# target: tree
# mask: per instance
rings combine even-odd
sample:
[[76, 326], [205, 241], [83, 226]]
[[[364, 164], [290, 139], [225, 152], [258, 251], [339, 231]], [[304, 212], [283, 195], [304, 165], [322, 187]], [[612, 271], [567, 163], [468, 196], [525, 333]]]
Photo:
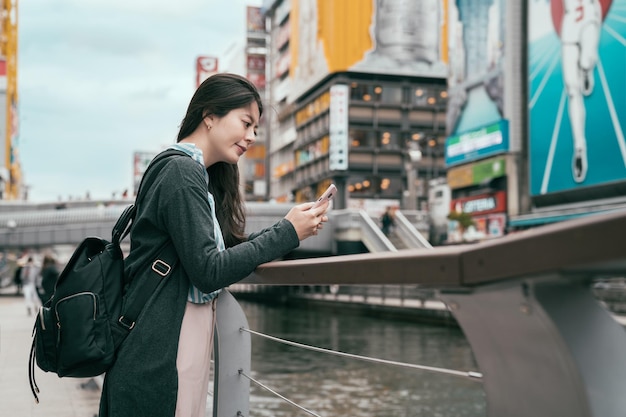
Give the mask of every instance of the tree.
[[475, 224], [471, 214], [463, 212], [451, 211], [448, 215], [448, 219], [457, 221], [460, 225], [461, 233], [462, 235], [467, 229], [467, 228]]

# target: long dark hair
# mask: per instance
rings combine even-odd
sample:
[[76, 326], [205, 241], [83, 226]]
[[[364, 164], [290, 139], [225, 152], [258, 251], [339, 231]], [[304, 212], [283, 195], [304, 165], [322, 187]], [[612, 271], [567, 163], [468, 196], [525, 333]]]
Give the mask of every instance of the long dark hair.
[[[192, 97], [178, 134], [177, 143], [192, 134], [206, 116], [213, 115], [220, 117], [224, 117], [232, 110], [244, 107], [256, 101], [259, 108], [259, 116], [263, 110], [261, 99], [256, 87], [246, 78], [234, 74], [220, 73], [212, 76], [205, 80], [198, 88]], [[216, 200], [216, 214], [222, 230], [226, 246], [231, 247], [245, 240], [245, 210], [239, 188], [239, 173], [237, 165], [219, 162], [206, 169], [210, 177], [209, 190]]]

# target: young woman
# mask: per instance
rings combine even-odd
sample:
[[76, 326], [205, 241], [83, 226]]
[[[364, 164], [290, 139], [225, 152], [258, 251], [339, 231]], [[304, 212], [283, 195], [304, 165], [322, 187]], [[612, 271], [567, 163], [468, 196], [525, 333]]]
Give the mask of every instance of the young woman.
[[[238, 160], [255, 141], [256, 132], [263, 109], [257, 89], [247, 79], [231, 74], [217, 74], [203, 82], [193, 96], [181, 125], [176, 145], [171, 146], [182, 151], [189, 156], [170, 156], [141, 202], [131, 233], [131, 250], [126, 262], [126, 274], [132, 278], [140, 267], [147, 264], [168, 240], [172, 241], [179, 258], [179, 265], [159, 287], [144, 308], [133, 329], [118, 351], [116, 363], [106, 374], [100, 405], [100, 417], [146, 416], [155, 417], [204, 417], [206, 404], [216, 300], [221, 289], [246, 277], [260, 264], [282, 257], [297, 247], [300, 241], [315, 234], [328, 219], [325, 214], [329, 203], [316, 208], [307, 203], [293, 207], [284, 218], [271, 227], [244, 237], [244, 210], [239, 191]], [[131, 281], [126, 293], [132, 293], [135, 281]]]

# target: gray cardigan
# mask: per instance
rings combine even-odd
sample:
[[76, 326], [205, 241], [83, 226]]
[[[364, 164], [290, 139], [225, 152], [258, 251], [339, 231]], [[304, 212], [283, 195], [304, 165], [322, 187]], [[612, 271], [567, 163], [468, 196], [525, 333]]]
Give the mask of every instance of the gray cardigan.
[[[168, 278], [161, 283], [140, 314], [133, 329], [118, 351], [115, 364], [106, 374], [100, 405], [100, 417], [174, 416], [177, 396], [177, 381], [176, 360], [179, 335], [190, 281], [199, 289], [206, 293], [225, 287], [246, 277], [259, 265], [282, 257], [299, 246], [299, 240], [292, 224], [284, 218], [271, 227], [250, 235], [247, 241], [221, 252], [217, 248], [214, 236], [213, 222], [207, 197], [207, 186], [201, 166], [188, 156], [171, 156], [164, 161], [155, 181], [139, 206], [131, 234], [131, 251], [125, 262], [126, 276], [132, 277], [155, 257], [159, 249], [171, 238], [179, 258], [179, 264]], [[132, 297], [137, 281], [130, 281], [125, 298]]]

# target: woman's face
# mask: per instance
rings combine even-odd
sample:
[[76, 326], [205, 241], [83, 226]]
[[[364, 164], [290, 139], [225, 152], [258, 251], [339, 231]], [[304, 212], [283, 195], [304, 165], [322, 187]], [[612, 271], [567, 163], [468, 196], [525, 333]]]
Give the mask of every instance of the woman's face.
[[236, 164], [240, 158], [256, 140], [256, 133], [258, 126], [260, 114], [257, 102], [253, 102], [246, 106], [232, 110], [227, 114], [221, 118], [213, 115], [207, 117], [210, 128], [208, 132], [210, 147], [210, 155], [207, 155], [211, 163], [222, 162], [232, 164]]

